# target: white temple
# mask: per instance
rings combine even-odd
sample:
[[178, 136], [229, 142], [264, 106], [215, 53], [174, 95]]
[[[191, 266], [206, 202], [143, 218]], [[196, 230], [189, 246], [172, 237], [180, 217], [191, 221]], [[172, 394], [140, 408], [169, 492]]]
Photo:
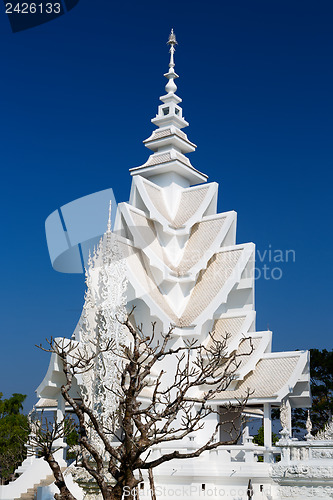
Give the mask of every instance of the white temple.
[[[154, 471], [159, 498], [167, 500], [172, 496], [198, 498], [208, 496], [215, 498], [226, 497], [236, 500], [247, 500], [250, 479], [255, 499], [305, 498], [333, 498], [333, 449], [329, 430], [321, 439], [313, 439], [310, 432], [306, 441], [295, 441], [291, 435], [291, 409], [311, 407], [309, 380], [309, 355], [307, 351], [272, 352], [272, 331], [256, 331], [256, 315], [254, 300], [255, 245], [251, 243], [236, 244], [236, 211], [217, 213], [218, 183], [207, 183], [207, 175], [194, 168], [186, 155], [197, 148], [182, 130], [189, 125], [184, 116], [177, 93], [174, 57], [176, 39], [172, 30], [169, 38], [170, 58], [166, 88], [153, 123], [157, 127], [143, 144], [153, 152], [144, 165], [130, 169], [132, 184], [129, 202], [118, 204], [114, 232], [117, 236], [118, 254], [110, 225], [95, 255], [90, 259], [87, 274], [87, 293], [82, 315], [73, 337], [77, 342], [85, 342], [85, 324], [93, 318], [97, 309], [102, 309], [110, 320], [109, 331], [113, 331], [112, 314], [126, 305], [128, 311], [135, 304], [135, 321], [149, 326], [155, 320], [159, 329], [166, 331], [170, 324], [175, 325], [174, 334], [180, 346], [187, 338], [197, 338], [200, 343], [209, 342], [209, 331], [220, 337], [229, 334], [228, 352], [237, 352], [241, 361], [234, 380], [227, 390], [214, 397], [212, 403], [217, 409], [227, 402], [235, 403], [251, 389], [245, 412], [248, 417], [262, 419], [264, 427], [264, 447], [253, 444], [248, 427], [244, 427], [241, 441], [235, 445], [223, 446], [194, 459], [164, 464]], [[54, 354], [47, 372], [37, 391], [39, 399], [37, 407], [57, 411], [61, 417], [66, 410], [60, 394], [63, 372]], [[216, 424], [218, 416], [213, 415], [202, 430], [178, 444], [180, 448], [191, 449], [206, 441]], [[282, 407], [282, 436], [276, 447], [272, 445], [271, 409]], [[52, 487], [39, 487], [39, 499], [52, 498]], [[253, 352], [246, 357], [247, 342], [241, 342], [244, 337], [252, 338]], [[92, 393], [89, 381], [77, 380], [78, 398], [83, 385]], [[28, 459], [20, 471], [29, 470], [39, 459]], [[139, 496], [150, 498], [145, 481]], [[221, 421], [221, 440], [227, 430]], [[0, 488], [0, 499], [10, 498]], [[282, 460], [275, 464], [275, 458], [280, 455]], [[100, 290], [101, 276], [105, 291]]]

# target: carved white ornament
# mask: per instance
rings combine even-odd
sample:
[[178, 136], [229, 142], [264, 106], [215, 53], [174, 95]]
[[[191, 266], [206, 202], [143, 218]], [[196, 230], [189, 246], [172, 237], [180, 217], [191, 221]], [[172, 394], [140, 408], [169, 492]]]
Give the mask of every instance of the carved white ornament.
[[333, 420], [332, 418], [326, 423], [325, 428], [318, 432], [314, 438], [316, 440], [332, 440], [333, 442]]
[[285, 402], [283, 402], [280, 407], [280, 420], [282, 428], [282, 430], [289, 430], [290, 432], [289, 425], [289, 410]]
[[278, 498], [308, 498], [308, 497], [316, 499], [322, 498], [325, 499], [329, 498], [333, 498], [333, 488], [330, 486], [280, 486], [278, 493]]
[[331, 449], [313, 449], [312, 452], [312, 456], [313, 458], [324, 459], [333, 459], [333, 450]]
[[[91, 368], [82, 374], [80, 385], [81, 393], [86, 404], [95, 411], [100, 421], [109, 429], [114, 432], [117, 426], [117, 412], [118, 402], [117, 391], [122, 371], [122, 359], [120, 355], [126, 340], [126, 334], [123, 326], [120, 322], [126, 318], [126, 295], [127, 287], [126, 264], [118, 244], [116, 235], [112, 234], [109, 229], [101, 240], [93, 256], [89, 256], [88, 265], [86, 272], [86, 283], [87, 287], [79, 334], [80, 340], [80, 346], [89, 355], [95, 355]], [[112, 348], [103, 352], [103, 348], [112, 340]], [[95, 445], [100, 441], [95, 435]]]
[[310, 411], [308, 410], [307, 414], [307, 418], [306, 425], [307, 435], [305, 437], [308, 439], [313, 439], [313, 437], [311, 433], [312, 428], [312, 424], [310, 416]]
[[299, 464], [301, 465], [289, 465], [285, 466], [281, 465], [275, 465], [272, 467], [271, 474], [275, 481], [280, 482], [286, 479], [295, 478], [320, 478], [333, 479], [333, 467], [312, 466]]

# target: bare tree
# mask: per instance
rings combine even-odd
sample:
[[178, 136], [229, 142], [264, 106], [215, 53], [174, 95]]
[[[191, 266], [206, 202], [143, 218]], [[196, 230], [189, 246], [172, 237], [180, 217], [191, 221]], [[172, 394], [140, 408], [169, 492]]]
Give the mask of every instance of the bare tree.
[[[61, 387], [61, 394], [77, 416], [79, 424], [79, 441], [81, 466], [94, 478], [105, 500], [121, 500], [125, 490], [129, 499], [135, 497], [135, 490], [143, 478], [142, 471], [147, 470], [152, 483], [152, 469], [170, 460], [194, 458], [221, 445], [234, 444], [240, 436], [239, 417], [247, 401], [247, 396], [237, 406], [225, 407], [225, 412], [234, 415], [228, 423], [233, 430], [228, 441], [218, 440], [219, 418], [209, 439], [193, 451], [183, 451], [175, 445], [174, 451], [155, 453], [151, 458], [151, 452], [163, 443], [177, 443], [190, 434], [203, 428], [207, 417], [219, 411], [211, 405], [211, 400], [220, 392], [227, 389], [234, 378], [240, 362], [236, 352], [228, 354], [227, 347], [229, 335], [217, 340], [212, 333], [207, 344], [202, 346], [196, 341], [190, 340], [177, 347], [174, 346], [174, 328], [170, 327], [167, 333], [156, 335], [154, 323], [150, 335], [145, 334], [142, 326], [135, 326], [130, 313], [121, 323], [128, 332], [128, 342], [115, 352], [115, 345], [111, 340], [104, 344], [96, 343], [90, 355], [76, 341], [65, 339], [51, 339], [43, 350], [57, 355], [62, 363], [65, 382]], [[78, 400], [73, 394], [74, 379], [90, 370], [97, 356], [110, 351], [122, 358], [121, 368], [114, 366], [119, 372], [119, 384], [109, 389], [117, 399], [116, 418], [119, 430], [110, 422], [101, 421], [96, 412], [84, 399]], [[251, 338], [244, 338], [242, 342], [248, 342], [248, 356], [252, 351]], [[97, 445], [95, 440], [91, 439], [91, 430], [97, 435], [102, 447]], [[167, 378], [165, 370], [166, 365], [168, 369]]]
[[56, 446], [56, 441], [65, 439], [76, 428], [75, 423], [67, 416], [60, 422], [56, 420], [50, 422], [50, 421], [41, 414], [40, 418], [37, 417], [36, 413], [29, 414], [30, 432], [28, 443], [31, 448], [35, 450], [37, 449], [39, 453], [47, 462], [51, 469], [55, 479], [55, 484], [58, 488], [60, 493], [53, 496], [57, 500], [76, 500], [69, 490], [66, 485], [61, 467], [60, 467], [56, 457], [56, 452], [62, 448]]

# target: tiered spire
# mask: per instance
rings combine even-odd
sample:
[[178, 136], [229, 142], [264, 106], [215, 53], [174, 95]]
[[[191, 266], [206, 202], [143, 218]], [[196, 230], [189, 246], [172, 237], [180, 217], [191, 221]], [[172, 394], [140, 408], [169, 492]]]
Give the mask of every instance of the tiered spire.
[[172, 29], [167, 43], [170, 47], [170, 55], [169, 68], [168, 72], [163, 75], [168, 79], [168, 81], [165, 87], [167, 94], [159, 98], [167, 106], [161, 105], [159, 107], [157, 116], [151, 121], [159, 127], [162, 128], [168, 124], [176, 126], [179, 130], [189, 125], [187, 121], [182, 116], [182, 109], [178, 104], [183, 101], [175, 94], [177, 87], [174, 80], [179, 77], [174, 69], [175, 65], [174, 58], [175, 47], [178, 43], [173, 29]]
[[158, 182], [156, 176], [169, 174], [174, 173], [181, 177], [183, 185], [191, 185], [206, 182], [207, 176], [194, 168], [185, 154], [191, 152], [195, 151], [196, 145], [189, 141], [186, 134], [180, 130], [190, 124], [183, 118], [181, 105], [182, 99], [175, 94], [177, 87], [174, 80], [179, 77], [174, 70], [175, 66], [174, 57], [175, 47], [178, 43], [174, 32], [172, 28], [167, 44], [170, 46], [170, 51], [169, 71], [163, 75], [168, 79], [165, 89], [167, 93], [159, 98], [163, 104], [159, 105], [157, 116], [150, 121], [158, 127], [149, 138], [144, 141], [145, 146], [154, 152], [145, 164], [130, 170], [132, 176], [138, 174], [147, 178], [154, 177], [154, 181]]

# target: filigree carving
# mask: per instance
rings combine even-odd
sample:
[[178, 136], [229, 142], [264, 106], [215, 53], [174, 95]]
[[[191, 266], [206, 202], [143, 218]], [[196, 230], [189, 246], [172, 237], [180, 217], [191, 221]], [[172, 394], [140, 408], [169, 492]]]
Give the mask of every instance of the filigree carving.
[[333, 479], [333, 467], [327, 467], [303, 465], [289, 465], [285, 466], [281, 465], [273, 465], [271, 471], [271, 476], [275, 481], [280, 482], [286, 479], [299, 478], [304, 478]]
[[326, 424], [324, 428], [320, 431], [318, 432], [314, 438], [316, 440], [329, 440], [333, 441], [333, 419], [331, 418]]
[[333, 497], [333, 490], [332, 486], [316, 486], [310, 485], [312, 486], [280, 486], [278, 490], [278, 498], [306, 498], [310, 497], [316, 499], [323, 498], [325, 499]]
[[333, 457], [333, 450], [331, 449], [312, 449], [312, 458], [325, 459], [332, 459]]
[[[121, 322], [126, 318], [126, 297], [127, 287], [126, 264], [118, 244], [117, 237], [108, 230], [91, 257], [90, 254], [86, 274], [86, 283], [87, 287], [78, 336], [80, 347], [89, 356], [96, 355], [90, 369], [81, 374], [79, 382], [82, 397], [87, 405], [95, 411], [99, 418], [111, 432], [115, 432], [117, 427], [117, 388], [122, 370], [122, 359], [119, 354], [126, 343], [126, 333]], [[96, 445], [101, 444], [99, 438], [91, 430], [91, 437]], [[104, 348], [111, 342], [110, 348]]]
[[308, 476], [309, 474], [309, 467], [307, 466], [302, 466], [294, 465], [288, 466], [278, 465], [274, 465], [272, 468], [271, 475], [274, 479], [290, 477], [295, 477]]

